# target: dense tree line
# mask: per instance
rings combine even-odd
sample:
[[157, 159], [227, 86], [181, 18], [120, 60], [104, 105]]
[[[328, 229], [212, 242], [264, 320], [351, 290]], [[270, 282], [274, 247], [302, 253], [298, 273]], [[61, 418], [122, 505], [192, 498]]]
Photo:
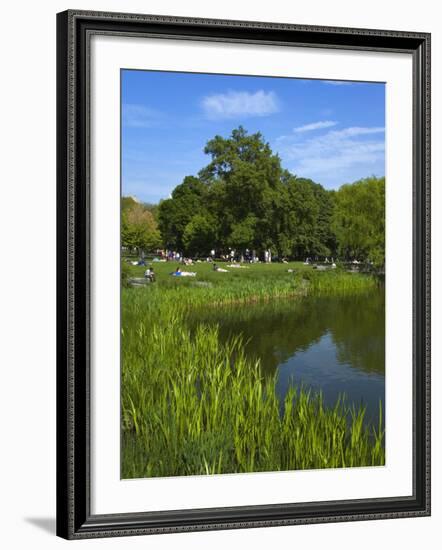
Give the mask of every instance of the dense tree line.
[[153, 250], [162, 246], [162, 241], [157, 222], [153, 214], [146, 205], [141, 204], [130, 197], [123, 197], [121, 207], [121, 238], [122, 246], [130, 250], [135, 249], [139, 251], [144, 251]]
[[339, 254], [346, 258], [369, 258], [375, 265], [382, 266], [385, 260], [385, 178], [370, 177], [351, 184], [342, 185], [335, 195], [334, 214], [332, 220], [332, 230], [336, 236]]
[[371, 260], [378, 265], [384, 264], [384, 178], [371, 177], [352, 184], [343, 185], [338, 191], [327, 190], [311, 180], [295, 176], [282, 167], [280, 157], [273, 152], [260, 133], [249, 134], [240, 126], [227, 139], [217, 135], [207, 143], [204, 150], [211, 160], [196, 176], [188, 176], [173, 190], [171, 198], [161, 201], [159, 205], [123, 205], [122, 224], [123, 245], [132, 238], [132, 221], [140, 222], [143, 215], [150, 237], [144, 234], [145, 242], [141, 248], [158, 244], [191, 256], [206, 256], [213, 248], [219, 252], [253, 250], [258, 254], [269, 248], [274, 256], [292, 258], [339, 256], [343, 259]]

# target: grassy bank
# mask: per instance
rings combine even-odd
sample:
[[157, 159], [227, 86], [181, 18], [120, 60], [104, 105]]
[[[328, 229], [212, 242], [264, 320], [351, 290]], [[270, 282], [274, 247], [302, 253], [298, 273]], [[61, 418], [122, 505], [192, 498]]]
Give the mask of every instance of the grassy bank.
[[[298, 262], [287, 264], [259, 264], [243, 268], [232, 268], [226, 273], [214, 272], [210, 263], [203, 263], [181, 268], [185, 271], [197, 272], [197, 277], [173, 277], [169, 274], [175, 269], [175, 263], [155, 263], [156, 282], [141, 289], [123, 290], [123, 304], [133, 298], [136, 292], [137, 299], [145, 302], [144, 307], [154, 311], [166, 301], [172, 300], [176, 308], [249, 302], [268, 301], [279, 297], [283, 298], [298, 296], [328, 294], [336, 295], [351, 294], [370, 291], [378, 284], [376, 279], [370, 275], [353, 274], [338, 270], [322, 272], [316, 271]], [[145, 267], [128, 266], [129, 276], [142, 277]], [[227, 265], [219, 264], [222, 268], [229, 269]]]
[[[377, 284], [371, 277], [341, 272], [318, 272], [296, 265], [260, 265], [218, 274], [208, 264], [200, 264], [184, 269], [198, 271], [195, 279], [169, 277], [175, 264], [157, 264], [157, 282], [144, 288], [122, 289], [122, 474], [123, 478], [186, 475], [373, 465], [384, 464], [384, 452], [382, 426], [370, 427], [364, 425], [364, 410], [351, 410], [341, 402], [333, 408], [324, 408], [321, 395], [310, 395], [307, 390], [293, 388], [287, 393], [282, 409], [275, 390], [276, 377], [263, 377], [259, 363], [246, 359], [241, 335], [222, 344], [216, 327], [200, 324], [192, 334], [186, 324], [186, 311], [194, 307], [210, 307], [308, 295], [366, 292]], [[134, 267], [131, 271], [139, 277], [142, 268]]]

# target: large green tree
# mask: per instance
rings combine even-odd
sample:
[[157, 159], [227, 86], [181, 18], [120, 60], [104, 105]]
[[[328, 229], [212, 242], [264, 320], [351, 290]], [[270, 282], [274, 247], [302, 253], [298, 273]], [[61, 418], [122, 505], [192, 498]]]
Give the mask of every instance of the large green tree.
[[200, 179], [206, 183], [210, 189], [208, 206], [216, 217], [219, 225], [219, 239], [218, 244], [222, 247], [230, 246], [239, 249], [249, 248], [261, 250], [265, 248], [273, 248], [276, 252], [278, 245], [277, 230], [283, 190], [281, 162], [279, 156], [275, 155], [260, 133], [248, 134], [243, 127], [233, 130], [228, 138], [217, 136], [208, 142], [204, 150], [211, 157], [211, 161], [199, 174]]
[[357, 259], [361, 261], [370, 261], [380, 268], [385, 262], [385, 178], [368, 177], [351, 184], [342, 185], [335, 195], [335, 205], [333, 219], [333, 227], [336, 237], [340, 254], [347, 259]]
[[164, 245], [168, 248], [182, 251], [186, 249], [186, 245], [183, 238], [187, 226], [195, 216], [204, 214], [206, 207], [205, 205], [208, 191], [207, 186], [199, 178], [191, 176], [187, 176], [180, 185], [176, 186], [171, 195], [171, 198], [161, 201], [158, 208], [158, 222]]
[[139, 252], [155, 250], [161, 246], [161, 235], [156, 222], [151, 212], [145, 208], [142, 204], [138, 203], [129, 197], [124, 197], [122, 200], [121, 225], [121, 233], [122, 245], [129, 249], [135, 249]]
[[280, 252], [284, 255], [299, 258], [307, 256], [329, 256], [335, 252], [334, 236], [331, 227], [333, 207], [333, 194], [311, 180], [297, 177], [286, 171], [283, 178], [285, 189], [285, 194], [282, 209], [281, 222], [278, 226], [278, 236]]
[[203, 212], [193, 216], [189, 222], [185, 227], [182, 239], [185, 251], [192, 256], [208, 256], [217, 239], [216, 232], [216, 220], [209, 212]]

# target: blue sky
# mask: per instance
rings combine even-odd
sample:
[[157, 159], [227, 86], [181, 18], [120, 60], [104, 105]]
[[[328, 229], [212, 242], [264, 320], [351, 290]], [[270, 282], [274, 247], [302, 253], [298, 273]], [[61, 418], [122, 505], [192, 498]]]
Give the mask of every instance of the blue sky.
[[155, 203], [169, 196], [174, 187], [181, 183], [185, 175], [194, 175], [209, 162], [209, 157], [202, 152], [206, 142], [217, 134], [228, 137], [233, 129], [241, 125], [250, 133], [260, 131], [275, 153], [280, 155], [283, 167], [301, 177], [310, 178], [330, 189], [372, 175], [383, 176], [385, 172], [385, 85], [381, 83], [370, 83], [264, 77], [122, 70], [122, 194], [135, 196], [142, 201]]

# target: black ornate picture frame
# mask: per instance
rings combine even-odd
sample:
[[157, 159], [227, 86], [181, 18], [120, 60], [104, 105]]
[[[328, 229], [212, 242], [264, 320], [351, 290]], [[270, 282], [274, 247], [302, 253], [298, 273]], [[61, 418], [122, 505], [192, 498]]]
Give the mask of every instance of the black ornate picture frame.
[[[425, 516], [430, 515], [430, 35], [426, 33], [310, 26], [285, 24], [94, 12], [70, 10], [57, 15], [57, 329], [57, 534], [63, 538], [74, 539], [224, 529]], [[93, 34], [129, 36], [153, 36], [167, 39], [212, 41], [401, 53], [412, 54], [413, 64], [413, 220], [413, 331], [413, 495], [371, 499], [276, 504], [164, 511], [91, 515], [90, 430], [91, 393], [90, 388], [91, 365], [90, 360], [90, 221], [91, 217], [89, 159], [90, 142], [89, 123], [89, 101], [90, 41]]]

